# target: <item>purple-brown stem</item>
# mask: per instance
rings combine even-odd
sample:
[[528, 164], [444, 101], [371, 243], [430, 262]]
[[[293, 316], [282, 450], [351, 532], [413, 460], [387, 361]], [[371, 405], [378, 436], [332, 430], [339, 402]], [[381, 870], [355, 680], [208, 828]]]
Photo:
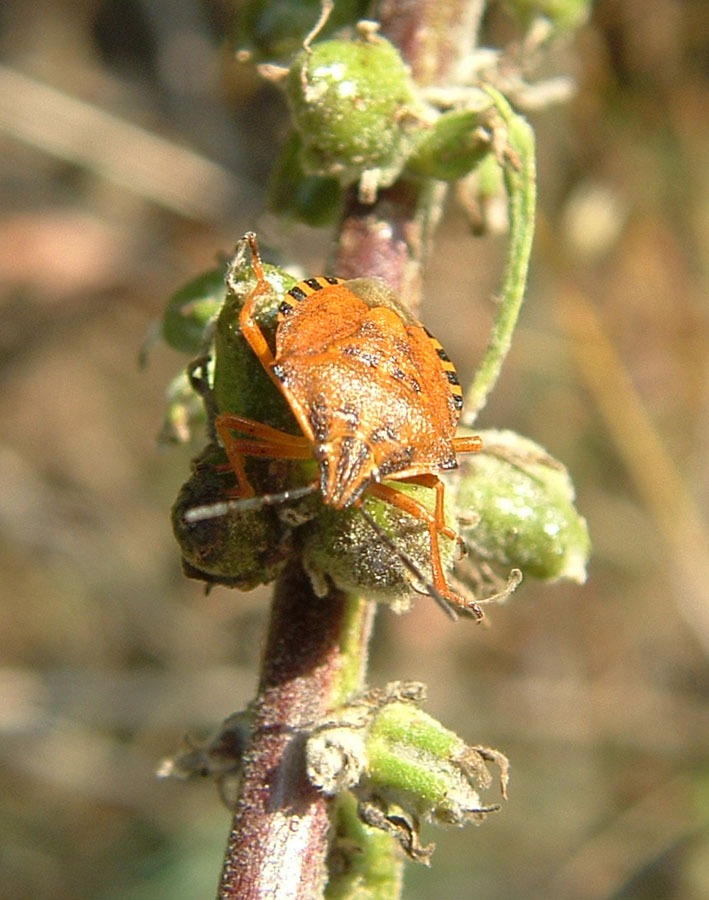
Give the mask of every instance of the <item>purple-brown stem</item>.
[[445, 85], [456, 82], [460, 62], [467, 57], [476, 46], [478, 29], [486, 0], [382, 0], [376, 4], [376, 17], [381, 25], [381, 33], [399, 48], [403, 58], [411, 68], [414, 79], [420, 85]]
[[[344, 699], [340, 678], [357, 655], [364, 660], [372, 617], [371, 605], [363, 601], [357, 637], [352, 634], [351, 598], [335, 590], [318, 599], [301, 567], [294, 563], [280, 578], [276, 588], [251, 745], [244, 761], [242, 792], [230, 832], [218, 900], [313, 900], [321, 896], [326, 877], [328, 801], [305, 781], [303, 762], [303, 730]], [[374, 205], [362, 206], [351, 190], [339, 232], [334, 268], [342, 278], [377, 275], [384, 277], [413, 310], [418, 308], [423, 266], [446, 191], [440, 186], [402, 181], [381, 193]], [[416, 79], [422, 83], [442, 83], [454, 76], [458, 62], [473, 48], [483, 0], [382, 0], [378, 9], [383, 34], [399, 46]]]
[[341, 643], [347, 610], [347, 596], [334, 589], [324, 597], [315, 596], [309, 578], [296, 563], [281, 578], [276, 588], [255, 714], [252, 743], [243, 763], [243, 787], [231, 829], [219, 894], [220, 900], [261, 900], [265, 898], [311, 898], [319, 896], [324, 883], [328, 826], [328, 800], [306, 781], [304, 759], [304, 732], [332, 706], [341, 667]]

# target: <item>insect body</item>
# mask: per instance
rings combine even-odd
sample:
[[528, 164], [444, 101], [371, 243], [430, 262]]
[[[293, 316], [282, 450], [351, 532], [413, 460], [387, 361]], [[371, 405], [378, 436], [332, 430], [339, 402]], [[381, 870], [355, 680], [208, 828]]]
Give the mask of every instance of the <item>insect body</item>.
[[[272, 291], [263, 273], [255, 235], [244, 236], [250, 246], [257, 283], [240, 312], [240, 326], [244, 337], [286, 399], [303, 433], [295, 436], [238, 415], [223, 413], [216, 417], [216, 428], [235, 474], [240, 498], [255, 496], [243, 465], [245, 455], [301, 460], [314, 457], [319, 467], [319, 486], [324, 503], [339, 509], [360, 505], [365, 492], [426, 523], [430, 540], [433, 590], [450, 604], [470, 612], [475, 607], [448, 588], [440, 557], [439, 536], [458, 537], [445, 523], [444, 486], [436, 472], [457, 467], [457, 453], [479, 451], [481, 439], [454, 435], [462, 404], [462, 393], [454, 367], [441, 346], [396, 298], [391, 289], [378, 279], [364, 278], [349, 281], [328, 277], [311, 278], [298, 283], [286, 295], [279, 308], [274, 354], [253, 314], [260, 297]], [[434, 512], [389, 482], [393, 481], [415, 483], [436, 490]]]

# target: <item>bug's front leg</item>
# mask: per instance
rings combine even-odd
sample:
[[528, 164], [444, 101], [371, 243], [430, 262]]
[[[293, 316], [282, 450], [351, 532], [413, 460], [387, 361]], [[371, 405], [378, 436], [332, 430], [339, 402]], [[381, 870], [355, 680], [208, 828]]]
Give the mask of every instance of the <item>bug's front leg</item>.
[[480, 619], [481, 615], [477, 606], [454, 592], [448, 585], [443, 568], [439, 543], [439, 533], [455, 541], [459, 535], [445, 524], [445, 512], [444, 507], [445, 487], [442, 481], [435, 475], [424, 474], [404, 478], [400, 480], [436, 489], [436, 502], [433, 515], [422, 503], [409, 495], [386, 484], [380, 483], [373, 483], [368, 486], [367, 493], [379, 498], [425, 523], [428, 531], [431, 551], [431, 571], [433, 586], [451, 605], [468, 613], [472, 613]]
[[[236, 414], [222, 413], [215, 418], [215, 427], [237, 481], [239, 497], [244, 498], [255, 496], [255, 491], [245, 471], [244, 461], [246, 456], [254, 456], [278, 459], [307, 459], [312, 455], [309, 443], [304, 436], [290, 434], [261, 423]], [[248, 436], [236, 437], [234, 431]]]
[[[239, 323], [242, 334], [257, 357], [276, 385], [281, 388], [280, 381], [273, 375], [272, 368], [275, 361], [267, 341], [254, 315], [254, 311], [259, 298], [271, 293], [272, 287], [265, 277], [256, 236], [253, 232], [247, 232], [243, 239], [249, 246], [252, 258], [252, 266], [258, 282], [248, 296], [240, 312]], [[234, 277], [235, 269], [241, 265], [241, 254], [237, 252], [227, 273], [226, 279], [227, 285], [233, 293], [238, 293]]]

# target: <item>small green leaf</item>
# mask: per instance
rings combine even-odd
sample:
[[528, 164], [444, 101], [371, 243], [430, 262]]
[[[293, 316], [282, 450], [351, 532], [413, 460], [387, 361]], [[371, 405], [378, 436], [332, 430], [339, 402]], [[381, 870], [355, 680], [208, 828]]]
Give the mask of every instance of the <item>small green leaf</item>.
[[200, 275], [174, 293], [169, 300], [163, 318], [161, 327], [163, 339], [172, 347], [178, 351], [194, 355], [201, 351], [204, 341], [206, 327], [218, 312], [224, 301], [226, 294], [224, 279], [225, 273], [223, 268], [211, 270]]
[[490, 85], [482, 85], [482, 90], [490, 97], [492, 104], [489, 124], [499, 160], [503, 165], [503, 179], [508, 200], [509, 235], [501, 292], [496, 315], [485, 352], [471, 384], [466, 392], [463, 422], [470, 426], [484, 405], [497, 380], [509, 349], [525, 293], [535, 224], [536, 188], [535, 137], [531, 127], [523, 117], [515, 113], [503, 95]]

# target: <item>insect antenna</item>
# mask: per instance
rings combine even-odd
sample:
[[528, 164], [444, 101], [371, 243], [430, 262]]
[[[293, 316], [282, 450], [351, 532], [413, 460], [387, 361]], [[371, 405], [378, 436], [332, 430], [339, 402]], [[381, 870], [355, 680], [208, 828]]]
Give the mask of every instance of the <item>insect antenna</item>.
[[413, 576], [425, 587], [426, 591], [439, 605], [443, 610], [453, 621], [457, 621], [458, 617], [451, 607], [449, 602], [445, 598], [425, 576], [419, 568], [389, 537], [366, 510], [362, 504], [358, 509], [379, 538]]
[[234, 511], [248, 511], [258, 509], [264, 506], [272, 506], [298, 499], [316, 492], [319, 488], [319, 483], [312, 484], [275, 493], [261, 495], [247, 498], [226, 500], [194, 507], [186, 511], [183, 518], [184, 522], [190, 524], [223, 516]]

